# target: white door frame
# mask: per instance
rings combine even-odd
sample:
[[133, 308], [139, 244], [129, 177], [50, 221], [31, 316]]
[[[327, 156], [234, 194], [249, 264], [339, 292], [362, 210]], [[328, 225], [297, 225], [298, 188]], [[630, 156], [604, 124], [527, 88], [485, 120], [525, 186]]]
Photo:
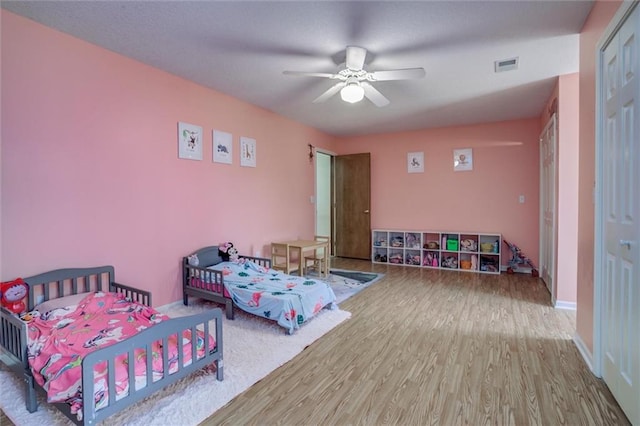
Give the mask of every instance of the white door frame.
[[605, 246], [603, 242], [604, 235], [603, 218], [603, 207], [604, 203], [602, 185], [604, 166], [604, 151], [603, 146], [605, 126], [604, 121], [604, 112], [602, 91], [604, 87], [602, 80], [604, 73], [604, 48], [609, 44], [633, 9], [639, 2], [625, 0], [618, 10], [605, 30], [596, 47], [596, 101], [595, 140], [596, 156], [595, 160], [596, 170], [596, 181], [594, 191], [595, 212], [594, 259], [594, 297], [593, 314], [594, 318], [593, 331], [593, 358], [592, 371], [598, 377], [602, 377], [603, 361], [603, 311], [605, 272], [603, 267]]
[[[313, 199], [314, 207], [314, 232], [317, 236], [318, 232], [318, 196], [319, 192], [318, 171], [318, 156], [314, 154], [315, 160], [313, 161], [314, 167], [314, 201]], [[315, 154], [320, 153], [328, 155], [332, 157], [336, 156], [336, 153], [322, 148], [315, 148], [314, 146], [313, 151]], [[331, 198], [330, 228], [333, 233], [333, 225], [335, 205], [335, 201]], [[331, 241], [334, 241], [334, 237], [335, 236], [331, 235]], [[333, 187], [332, 189], [332, 193], [331, 197], [333, 197]]]
[[[539, 149], [542, 150], [543, 137], [547, 137], [549, 128], [553, 128], [553, 139], [551, 142], [553, 154], [553, 182], [545, 182], [544, 165], [545, 159], [540, 154], [540, 200], [539, 223], [539, 258], [541, 262], [545, 261], [545, 248], [551, 243], [550, 251], [551, 265], [550, 277], [551, 283], [549, 290], [551, 294], [552, 306], [556, 306], [557, 250], [557, 197], [558, 167], [557, 118], [555, 112], [550, 118], [544, 128], [540, 136]], [[552, 212], [551, 241], [546, 241], [545, 228], [544, 224], [545, 220], [545, 191], [551, 191], [551, 208]], [[540, 272], [543, 273], [543, 268], [550, 266], [540, 263]], [[545, 283], [549, 288], [549, 283]]]

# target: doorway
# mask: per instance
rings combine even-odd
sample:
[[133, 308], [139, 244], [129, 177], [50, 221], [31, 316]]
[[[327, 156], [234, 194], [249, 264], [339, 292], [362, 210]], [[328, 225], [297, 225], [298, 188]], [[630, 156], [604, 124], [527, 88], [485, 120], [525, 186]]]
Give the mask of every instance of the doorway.
[[343, 257], [370, 260], [371, 256], [370, 188], [370, 153], [360, 153], [358, 154], [342, 155], [334, 157], [335, 214], [335, 233], [334, 254], [339, 257]]
[[315, 235], [328, 236], [334, 241], [333, 230], [333, 211], [332, 170], [332, 165], [333, 159], [330, 153], [316, 150], [315, 177]]
[[315, 158], [315, 229], [316, 235], [331, 235], [331, 244], [330, 253], [335, 256], [371, 260], [370, 197], [370, 153], [337, 156], [330, 152], [317, 150]]
[[595, 233], [596, 249], [594, 279], [595, 290], [594, 307], [594, 373], [602, 377], [632, 424], [640, 424], [640, 332], [640, 216], [640, 199], [638, 192], [640, 173], [640, 62], [638, 58], [640, 30], [640, 9], [637, 2], [623, 3], [598, 44], [596, 91], [596, 200]]

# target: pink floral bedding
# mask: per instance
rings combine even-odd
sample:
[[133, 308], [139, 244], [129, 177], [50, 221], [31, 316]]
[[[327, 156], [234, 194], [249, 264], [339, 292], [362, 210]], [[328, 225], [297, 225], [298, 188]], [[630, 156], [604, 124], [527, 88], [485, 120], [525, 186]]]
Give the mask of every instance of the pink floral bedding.
[[[47, 392], [48, 402], [66, 402], [71, 404], [74, 413], [81, 409], [81, 363], [85, 355], [96, 350], [119, 342], [161, 321], [168, 320], [168, 316], [159, 313], [152, 308], [138, 303], [128, 301], [122, 294], [97, 292], [87, 295], [77, 306], [53, 310], [32, 321], [28, 327], [29, 362], [35, 379]], [[100, 408], [108, 403], [107, 376], [107, 362], [96, 366], [94, 377], [96, 408]], [[128, 387], [128, 365], [127, 354], [116, 357], [116, 395], [126, 395]], [[146, 363], [143, 348], [135, 351], [136, 359], [135, 372], [137, 389], [144, 387], [146, 382]], [[153, 369], [154, 377], [162, 376], [162, 342], [158, 341], [153, 344]], [[177, 369], [178, 354], [177, 335], [169, 337], [170, 373]], [[191, 331], [183, 331], [183, 359], [186, 365], [191, 363]], [[198, 333], [196, 344], [199, 356], [204, 354], [204, 339], [202, 333]], [[211, 350], [215, 347], [214, 339], [210, 338]]]

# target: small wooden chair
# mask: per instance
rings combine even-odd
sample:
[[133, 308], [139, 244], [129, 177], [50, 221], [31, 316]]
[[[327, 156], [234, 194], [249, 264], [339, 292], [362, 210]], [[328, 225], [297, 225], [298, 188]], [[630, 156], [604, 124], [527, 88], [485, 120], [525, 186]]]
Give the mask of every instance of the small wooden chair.
[[[327, 276], [329, 273], [329, 265], [324, 265], [325, 256], [324, 249], [315, 249], [312, 255], [305, 256], [303, 264], [305, 272], [308, 267], [313, 267], [317, 271], [319, 275]], [[326, 250], [330, 250], [327, 253], [327, 260], [330, 255], [331, 239], [327, 236], [323, 236], [317, 235], [314, 237], [314, 241], [327, 242], [327, 246]]]
[[299, 265], [292, 265], [290, 255], [289, 245], [285, 244], [277, 243], [271, 243], [271, 268], [277, 270], [281, 270], [287, 274], [291, 274], [291, 272], [300, 270]]

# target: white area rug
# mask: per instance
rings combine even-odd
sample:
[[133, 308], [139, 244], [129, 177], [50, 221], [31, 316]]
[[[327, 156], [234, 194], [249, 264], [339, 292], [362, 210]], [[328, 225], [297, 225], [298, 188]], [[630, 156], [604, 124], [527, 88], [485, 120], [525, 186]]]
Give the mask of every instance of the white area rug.
[[[215, 373], [199, 372], [106, 419], [102, 425], [129, 425], [133, 426], [162, 425], [197, 425], [242, 392], [277, 368], [293, 358], [314, 341], [351, 316], [349, 312], [337, 309], [323, 311], [305, 324], [291, 336], [286, 334], [285, 330], [272, 321], [264, 320], [237, 310], [235, 320], [230, 321], [225, 318], [223, 327], [224, 347], [224, 382], [216, 381]], [[12, 372], [4, 370], [0, 372], [0, 407], [17, 426], [73, 425], [64, 415], [40, 398], [38, 411], [30, 414], [25, 408], [23, 382]], [[188, 308], [180, 302], [158, 309], [173, 317], [194, 314], [212, 308], [210, 304], [197, 302], [192, 299]]]

